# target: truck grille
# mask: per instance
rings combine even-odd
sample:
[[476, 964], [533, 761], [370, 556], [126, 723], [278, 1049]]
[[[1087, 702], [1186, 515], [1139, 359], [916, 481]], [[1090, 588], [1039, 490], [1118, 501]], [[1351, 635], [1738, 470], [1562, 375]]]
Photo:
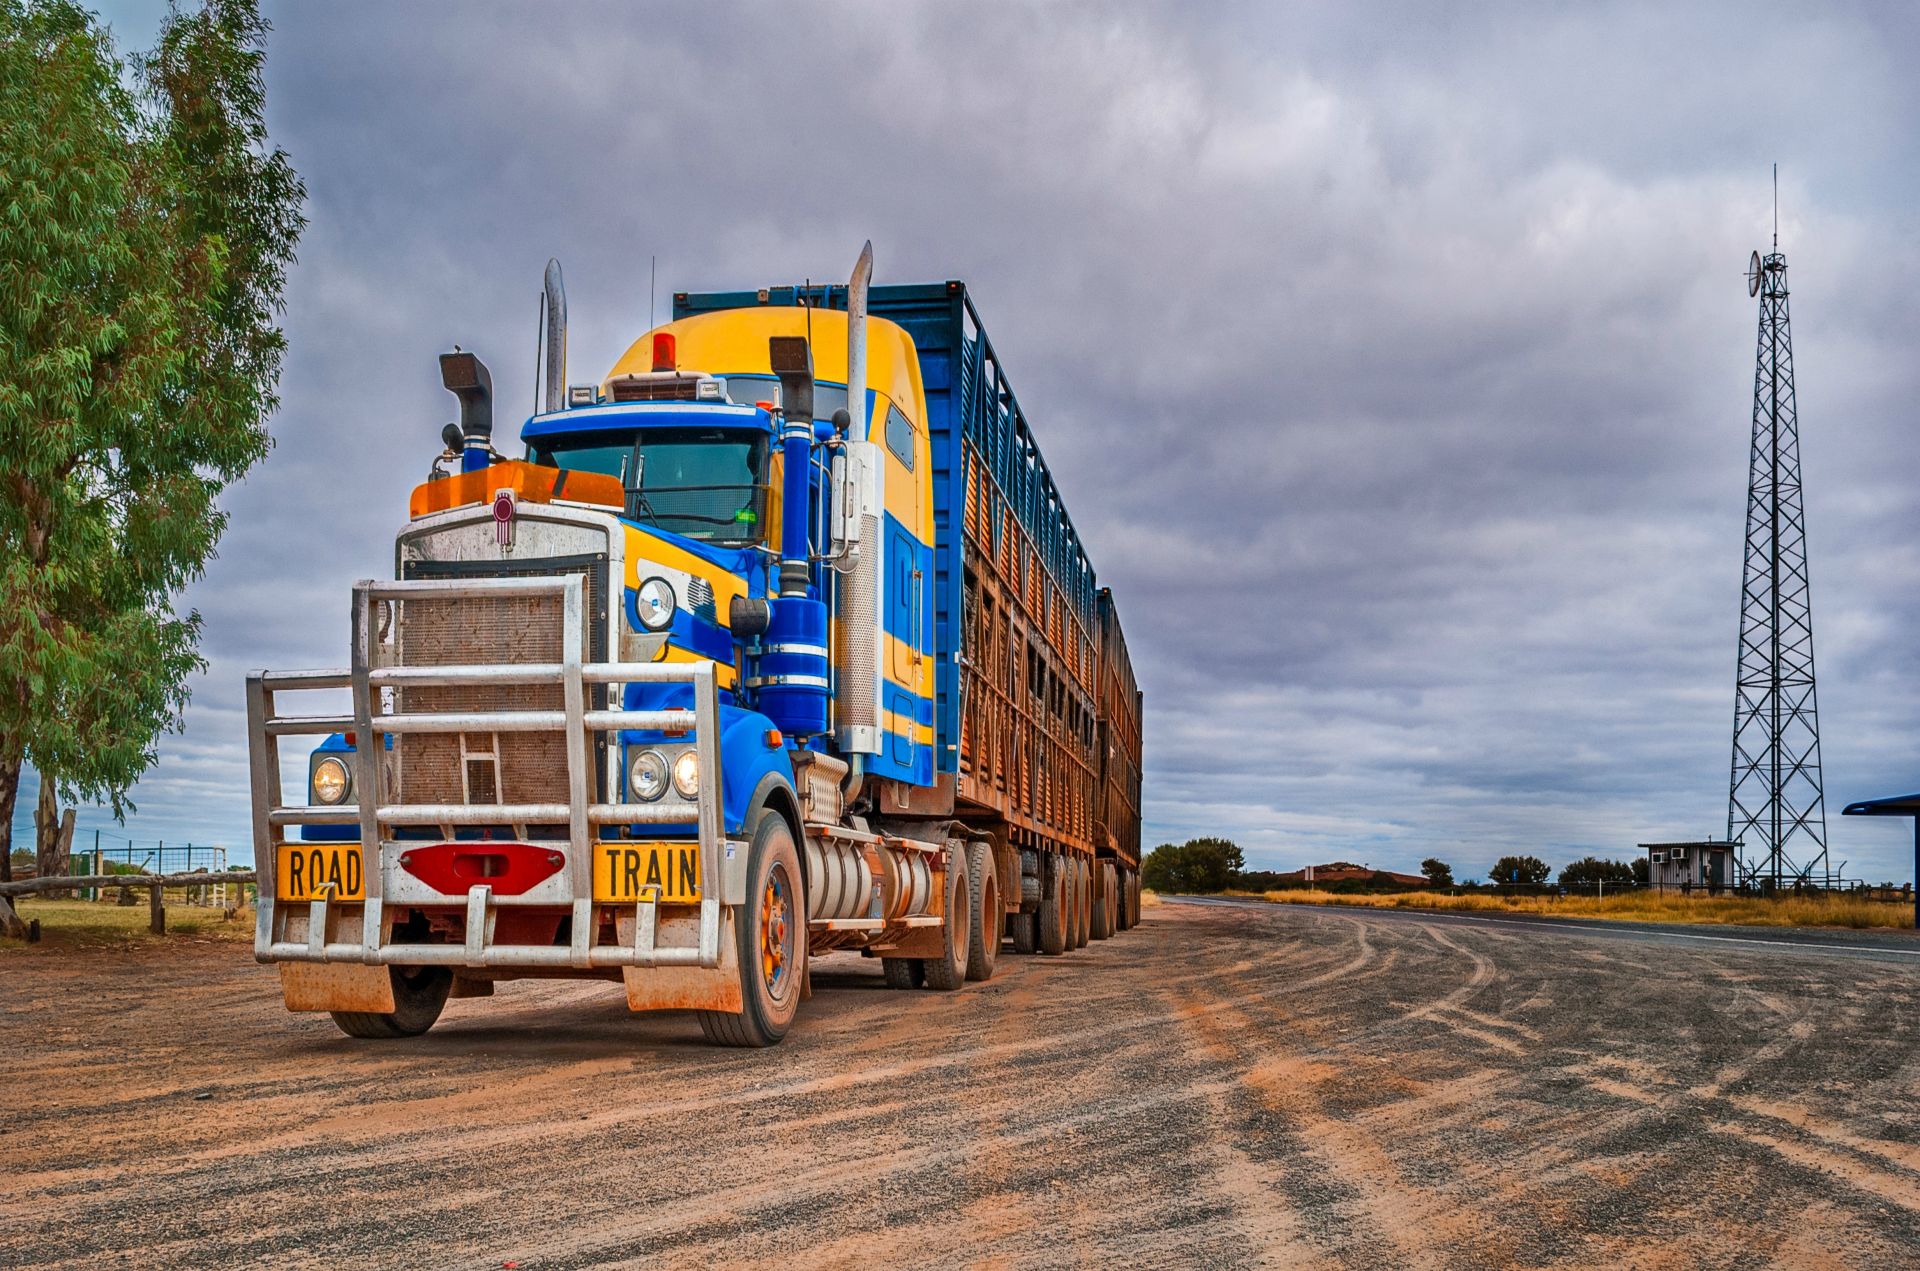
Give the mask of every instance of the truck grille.
[[[469, 804], [567, 802], [566, 738], [559, 731], [404, 735], [394, 738], [394, 796], [397, 802]], [[552, 663], [564, 659], [564, 617], [559, 596], [446, 599], [416, 597], [399, 604], [394, 623], [394, 663], [403, 666]], [[544, 577], [581, 574], [588, 631], [582, 647], [588, 661], [606, 661], [608, 566], [605, 554], [512, 561], [408, 561], [403, 572], [407, 580], [489, 577]], [[564, 688], [554, 685], [417, 686], [396, 690], [396, 714], [512, 710], [563, 710]], [[594, 799], [605, 800], [606, 761], [604, 740], [596, 735]], [[590, 708], [604, 708], [606, 687], [590, 686]], [[544, 837], [554, 832], [543, 826], [533, 836]]]

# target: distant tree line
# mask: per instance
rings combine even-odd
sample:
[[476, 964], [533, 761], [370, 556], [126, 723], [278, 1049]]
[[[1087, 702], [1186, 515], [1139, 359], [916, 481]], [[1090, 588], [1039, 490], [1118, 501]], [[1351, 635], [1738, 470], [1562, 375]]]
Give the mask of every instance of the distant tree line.
[[[1152, 891], [1176, 894], [1206, 894], [1230, 890], [1265, 891], [1306, 886], [1295, 871], [1246, 870], [1243, 850], [1229, 839], [1205, 836], [1178, 844], [1164, 843], [1151, 850], [1142, 863], [1142, 884]], [[1556, 879], [1550, 866], [1536, 855], [1510, 855], [1501, 857], [1489, 871], [1485, 884], [1472, 877], [1456, 882], [1451, 864], [1437, 858], [1424, 859], [1418, 869], [1433, 889], [1494, 887], [1504, 890], [1546, 890], [1552, 887], [1585, 889], [1610, 885], [1647, 885], [1649, 874], [1645, 857], [1626, 862], [1587, 856], [1563, 866]], [[1314, 885], [1331, 892], [1403, 891], [1406, 886], [1382, 870], [1367, 876]]]

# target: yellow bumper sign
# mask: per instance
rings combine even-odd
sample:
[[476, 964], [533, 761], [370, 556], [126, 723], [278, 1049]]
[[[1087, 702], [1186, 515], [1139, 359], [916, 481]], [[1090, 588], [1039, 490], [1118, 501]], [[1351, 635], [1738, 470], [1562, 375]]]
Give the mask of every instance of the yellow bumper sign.
[[596, 845], [594, 860], [594, 900], [601, 903], [635, 903], [650, 898], [666, 903], [695, 903], [700, 899], [699, 848], [696, 842], [602, 843]]
[[278, 846], [276, 855], [275, 894], [278, 900], [293, 902], [309, 902], [320, 898], [323, 891], [330, 902], [364, 901], [363, 857], [359, 843], [340, 844], [284, 843]]

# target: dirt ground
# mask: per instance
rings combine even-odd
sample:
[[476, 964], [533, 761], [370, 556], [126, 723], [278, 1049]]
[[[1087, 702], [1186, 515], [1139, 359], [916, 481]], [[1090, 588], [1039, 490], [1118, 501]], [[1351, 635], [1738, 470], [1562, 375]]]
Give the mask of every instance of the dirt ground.
[[617, 985], [522, 981], [487, 999], [455, 1001], [432, 1034], [405, 1042], [350, 1042], [322, 1017], [283, 1014], [272, 973], [235, 942], [194, 935], [130, 948], [11, 950], [0, 957], [0, 1264], [11, 1266], [704, 1266], [779, 1261], [792, 1265], [1508, 1267], [1517, 1265], [1913, 1267], [1920, 1258], [1920, 945], [1893, 935], [1866, 950], [1495, 925], [1433, 915], [1164, 903], [1137, 930], [1060, 959], [1006, 957], [996, 980], [952, 994], [886, 991], [876, 965], [843, 955], [818, 964], [815, 995], [786, 1044], [765, 1053], [706, 1049], [690, 1019], [629, 1016]]

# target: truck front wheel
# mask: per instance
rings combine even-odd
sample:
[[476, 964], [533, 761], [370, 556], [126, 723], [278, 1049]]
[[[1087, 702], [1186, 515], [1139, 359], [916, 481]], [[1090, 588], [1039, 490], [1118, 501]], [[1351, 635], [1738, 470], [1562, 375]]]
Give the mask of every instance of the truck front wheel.
[[422, 1035], [429, 1030], [441, 1014], [452, 986], [452, 971], [444, 966], [412, 967], [392, 966], [388, 968], [396, 1009], [393, 1013], [330, 1011], [333, 1021], [348, 1036], [366, 1039], [390, 1039]]
[[798, 857], [789, 825], [778, 813], [766, 812], [756, 827], [749, 853], [746, 903], [736, 910], [735, 932], [743, 1006], [742, 1012], [697, 1011], [703, 1034], [713, 1044], [737, 1047], [768, 1047], [782, 1040], [797, 1014], [806, 953], [805, 908]]

